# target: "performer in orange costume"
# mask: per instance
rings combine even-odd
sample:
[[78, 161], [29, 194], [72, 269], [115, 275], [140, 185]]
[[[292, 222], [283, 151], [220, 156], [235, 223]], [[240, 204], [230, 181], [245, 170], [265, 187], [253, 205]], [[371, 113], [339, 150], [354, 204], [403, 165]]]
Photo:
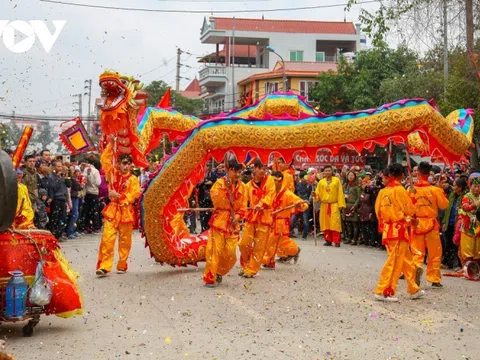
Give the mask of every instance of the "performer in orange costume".
[[[295, 242], [289, 238], [290, 218], [292, 211], [302, 212], [308, 210], [308, 204], [283, 185], [284, 179], [282, 172], [273, 172], [271, 176], [275, 181], [276, 195], [273, 202], [273, 212], [283, 209], [286, 209], [273, 215], [273, 222], [268, 241], [266, 250], [263, 259], [263, 268], [270, 269], [275, 269], [275, 254], [284, 259], [289, 261], [293, 258], [296, 264], [301, 250]], [[295, 207], [288, 209], [285, 208], [292, 205], [296, 205]]]
[[448, 200], [444, 194], [443, 189], [430, 185], [428, 179], [431, 169], [431, 165], [426, 162], [421, 162], [418, 166], [418, 171], [420, 178], [415, 186], [416, 192], [410, 192], [416, 211], [417, 226], [414, 229], [414, 236], [411, 245], [414, 263], [416, 267], [416, 282], [420, 287], [420, 282], [423, 271], [423, 265], [425, 257], [425, 248], [428, 248], [427, 281], [431, 282], [433, 287], [442, 288], [440, 267], [442, 256], [442, 248], [439, 231], [440, 225], [437, 219], [439, 210], [445, 210], [448, 206]]
[[247, 200], [246, 187], [240, 180], [243, 165], [234, 160], [229, 160], [226, 177], [221, 178], [215, 182], [210, 191], [210, 195], [215, 209], [209, 222], [210, 228], [206, 251], [206, 263], [203, 278], [206, 287], [215, 287], [217, 283], [221, 283], [223, 277], [229, 272], [236, 262], [236, 248], [239, 238], [239, 222], [244, 216], [247, 205]]
[[[415, 208], [409, 195], [401, 184], [403, 176], [403, 167], [399, 164], [389, 165], [388, 172], [390, 179], [386, 188], [380, 190], [375, 205], [375, 209], [382, 234], [382, 243], [386, 246], [388, 254], [388, 258], [384, 265], [381, 273], [380, 280], [375, 291], [375, 299], [382, 301], [399, 301], [395, 296], [398, 280], [402, 271], [407, 282], [407, 290], [412, 299], [416, 299], [424, 296], [424, 291], [419, 289], [419, 286], [415, 282], [415, 269], [412, 256], [409, 247], [409, 240], [408, 227], [412, 225], [411, 218], [415, 213]], [[410, 190], [414, 191], [413, 186]]]
[[283, 157], [278, 158], [278, 166], [279, 170], [283, 175], [283, 181], [282, 186], [292, 192], [295, 192], [295, 185], [293, 176], [291, 172], [292, 171], [289, 166], [285, 161]]
[[324, 178], [320, 180], [315, 191], [312, 194], [315, 201], [320, 201], [320, 227], [323, 232], [325, 239], [324, 246], [331, 246], [333, 242], [336, 247], [340, 247], [340, 234], [342, 230], [340, 212], [340, 210], [346, 208], [345, 198], [340, 180], [336, 177], [333, 176], [333, 171], [332, 166], [326, 166], [324, 169]]
[[250, 208], [247, 212], [241, 241], [239, 243], [239, 248], [241, 253], [240, 264], [242, 268], [239, 275], [248, 278], [255, 276], [259, 270], [262, 262], [265, 251], [272, 222], [272, 206], [275, 195], [275, 185], [272, 177], [266, 174], [266, 168], [258, 158], [254, 162], [253, 178], [246, 186], [248, 199]]
[[118, 247], [119, 257], [119, 261], [117, 265], [117, 273], [124, 274], [128, 269], [127, 260], [131, 249], [132, 241], [132, 234], [135, 218], [133, 204], [140, 195], [140, 187], [138, 179], [130, 172], [132, 161], [131, 155], [121, 154], [118, 158], [118, 169], [114, 168], [112, 159], [114, 155], [112, 144], [109, 144], [101, 156], [101, 161], [106, 177], [109, 182], [109, 194], [110, 202], [102, 212], [105, 220], [103, 234], [98, 254], [97, 269], [96, 274], [101, 277], [106, 276], [111, 270], [114, 259], [114, 251], [115, 241], [118, 233], [119, 243]]

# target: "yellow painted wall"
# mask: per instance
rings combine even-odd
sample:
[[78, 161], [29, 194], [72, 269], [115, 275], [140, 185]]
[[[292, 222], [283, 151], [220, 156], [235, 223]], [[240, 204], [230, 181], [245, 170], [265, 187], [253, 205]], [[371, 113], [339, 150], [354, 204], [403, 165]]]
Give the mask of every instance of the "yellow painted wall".
[[[251, 85], [255, 86], [252, 93], [252, 100], [255, 101], [261, 99], [265, 94], [265, 84], [268, 82], [278, 82], [278, 86], [279, 90], [282, 90], [283, 84], [281, 75], [280, 77], [264, 79], [258, 79], [251, 83], [243, 85], [238, 85], [238, 90], [239, 96], [245, 95], [247, 98], [250, 91]], [[290, 88], [294, 93], [299, 94], [300, 88], [300, 81], [315, 81], [316, 77], [307, 77], [303, 76], [301, 77], [288, 77], [290, 84]], [[257, 85], [254, 84], [258, 82], [258, 91], [256, 91]]]

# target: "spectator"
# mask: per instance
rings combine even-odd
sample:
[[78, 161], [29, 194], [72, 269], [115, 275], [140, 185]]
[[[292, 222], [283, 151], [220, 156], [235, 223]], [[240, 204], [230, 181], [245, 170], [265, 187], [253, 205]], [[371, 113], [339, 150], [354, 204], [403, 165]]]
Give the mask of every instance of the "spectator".
[[376, 235], [375, 237], [376, 228], [373, 221], [374, 213], [374, 187], [371, 183], [368, 176], [362, 180], [362, 192], [360, 198], [360, 203], [358, 212], [359, 214], [362, 239], [363, 243], [370, 247], [374, 247], [377, 246], [376, 241]]
[[33, 154], [25, 156], [25, 165], [23, 168], [24, 177], [23, 175], [22, 183], [27, 187], [29, 195], [30, 200], [34, 210], [35, 210], [36, 203], [38, 196], [38, 182], [36, 170], [35, 165], [35, 158]]
[[79, 215], [79, 208], [80, 202], [82, 195], [82, 191], [84, 187], [82, 184], [82, 175], [79, 169], [74, 171], [71, 180], [71, 190], [70, 194], [71, 202], [71, 207], [70, 216], [66, 232], [67, 239], [72, 239], [76, 238], [81, 235], [76, 231], [77, 225], [76, 223], [78, 219]]
[[445, 267], [453, 269], [461, 265], [458, 255], [458, 246], [453, 241], [455, 231], [455, 227], [458, 217], [458, 210], [460, 207], [462, 199], [469, 189], [467, 183], [464, 178], [459, 177], [454, 181], [453, 190], [449, 196], [449, 204], [445, 212], [442, 222], [442, 229], [445, 235], [446, 241], [446, 247], [444, 257], [442, 263]]
[[148, 168], [143, 169], [142, 167], [141, 172], [141, 174], [139, 178], [140, 182], [140, 186], [143, 188], [148, 183], [149, 179], [149, 168]]
[[37, 170], [36, 168], [37, 176], [37, 185], [39, 190], [43, 189], [48, 191], [49, 185], [49, 168], [46, 162], [42, 159], [40, 159], [36, 164]]
[[[300, 176], [300, 180], [295, 186], [295, 194], [303, 200], [309, 201], [313, 189], [311, 185], [306, 178], [306, 173], [301, 171]], [[297, 225], [298, 220], [301, 215], [303, 224], [302, 239], [306, 240], [309, 230], [309, 208], [303, 212], [294, 214], [292, 217], [292, 220], [290, 228], [290, 236], [295, 238], [294, 230]]]
[[49, 221], [48, 214], [50, 209], [48, 202], [48, 191], [42, 188], [38, 192], [38, 198], [36, 202], [36, 212], [34, 221], [35, 225], [38, 229], [46, 229], [47, 225]]
[[83, 175], [87, 180], [85, 189], [86, 193], [84, 207], [85, 216], [84, 219], [84, 231], [91, 233], [100, 230], [99, 217], [99, 188], [101, 184], [101, 178], [99, 170], [94, 166], [95, 160], [90, 156], [87, 163], [82, 164], [83, 168]]
[[357, 177], [354, 171], [350, 171], [347, 175], [347, 183], [343, 185], [346, 203], [346, 207], [344, 211], [342, 217], [344, 221], [346, 226], [345, 241], [346, 244], [357, 245], [359, 244], [359, 221], [358, 208], [360, 203], [360, 199], [362, 191], [358, 183]]
[[52, 164], [52, 174], [49, 176], [48, 201], [51, 207], [50, 226], [50, 230], [59, 241], [66, 240], [62, 236], [66, 223], [66, 205], [68, 197], [68, 188], [70, 184], [67, 184], [63, 170], [63, 165], [61, 160], [55, 160]]
[[47, 167], [50, 167], [51, 165], [51, 158], [50, 151], [45, 149], [40, 152], [41, 160], [42, 160], [46, 163]]

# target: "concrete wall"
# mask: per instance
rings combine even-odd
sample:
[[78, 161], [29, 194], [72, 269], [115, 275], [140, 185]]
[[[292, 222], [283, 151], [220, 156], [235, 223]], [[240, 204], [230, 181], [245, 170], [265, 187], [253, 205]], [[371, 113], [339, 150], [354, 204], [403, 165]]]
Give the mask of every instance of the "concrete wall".
[[[361, 35], [322, 34], [303, 34], [281, 33], [267, 33], [253, 32], [235, 31], [235, 38], [263, 38], [268, 39], [269, 44], [277, 53], [283, 57], [285, 61], [290, 61], [290, 50], [299, 50], [303, 51], [303, 61], [316, 61], [316, 56], [317, 40], [342, 41], [355, 41], [356, 45], [356, 49], [355, 51], [360, 49], [360, 43]], [[269, 70], [272, 70], [278, 58], [275, 54], [269, 54]], [[232, 36], [231, 32], [227, 32], [228, 36]]]

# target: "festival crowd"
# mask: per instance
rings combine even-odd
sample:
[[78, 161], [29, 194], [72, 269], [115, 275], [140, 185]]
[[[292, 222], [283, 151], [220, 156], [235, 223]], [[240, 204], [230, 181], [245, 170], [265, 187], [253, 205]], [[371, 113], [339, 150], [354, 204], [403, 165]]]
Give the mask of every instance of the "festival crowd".
[[[406, 163], [385, 171], [375, 171], [369, 166], [344, 166], [338, 169], [329, 165], [317, 170], [312, 168], [295, 170], [280, 157], [267, 167], [257, 158], [247, 167], [234, 161], [219, 164], [209, 163], [204, 179], [199, 182], [189, 198], [190, 211], [185, 212], [184, 219], [191, 234], [197, 234], [197, 213], [199, 217], [199, 233], [210, 230], [204, 279], [206, 285], [214, 285], [222, 280], [219, 268], [230, 269], [236, 261], [234, 253], [238, 244], [241, 253], [242, 277], [254, 277], [260, 268], [269, 269], [275, 268], [275, 255], [280, 262], [298, 261], [301, 249], [291, 238], [299, 237], [306, 242], [308, 235], [323, 236], [325, 246], [339, 247], [343, 244], [384, 249], [390, 254], [385, 237], [393, 236], [391, 226], [414, 228], [412, 251], [417, 290], [423, 270], [423, 264], [427, 262], [427, 280], [437, 287], [441, 287], [440, 268], [460, 270], [467, 260], [476, 260], [476, 245], [470, 246], [469, 237], [476, 239], [475, 226], [475, 212], [479, 207], [480, 177], [467, 174], [464, 169], [454, 168], [436, 169], [427, 163], [421, 163], [409, 173]], [[105, 276], [112, 268], [114, 243], [118, 234], [122, 255], [116, 272], [126, 272], [132, 232], [138, 220], [138, 198], [152, 176], [148, 169], [142, 169], [134, 177], [131, 157], [125, 155], [116, 165], [107, 161], [108, 147], [100, 160], [95, 153], [64, 161], [62, 156], [52, 156], [47, 149], [36, 155], [26, 155], [22, 165], [17, 171], [18, 190], [27, 193], [16, 209], [21, 214], [26, 197], [32, 205], [35, 228], [49, 230], [60, 241], [77, 239], [84, 233], [98, 233], [103, 229], [96, 275]], [[394, 206], [399, 197], [406, 197], [397, 206], [405, 206], [410, 200], [412, 209], [401, 208], [402, 219], [385, 220], [381, 207]], [[222, 261], [216, 249], [228, 243], [230, 247]], [[411, 216], [416, 225], [405, 225]], [[391, 187], [398, 190], [388, 195]], [[376, 200], [385, 188], [382, 199]], [[408, 196], [399, 190], [409, 190]]]

